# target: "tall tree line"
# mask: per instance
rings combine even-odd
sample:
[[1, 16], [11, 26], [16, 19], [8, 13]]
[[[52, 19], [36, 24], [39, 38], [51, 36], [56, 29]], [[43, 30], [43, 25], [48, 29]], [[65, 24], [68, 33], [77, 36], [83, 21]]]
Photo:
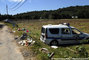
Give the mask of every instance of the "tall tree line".
[[14, 15], [7, 15], [9, 16], [5, 15], [1, 15], [0, 13], [0, 20], [8, 18], [11, 19], [71, 19], [73, 15], [74, 16], [77, 16], [77, 18], [81, 18], [88, 19], [89, 17], [89, 6], [87, 5], [85, 6], [72, 6], [64, 8], [60, 8], [56, 10], [52, 10], [46, 11], [48, 10], [39, 11], [35, 11], [22, 13]]

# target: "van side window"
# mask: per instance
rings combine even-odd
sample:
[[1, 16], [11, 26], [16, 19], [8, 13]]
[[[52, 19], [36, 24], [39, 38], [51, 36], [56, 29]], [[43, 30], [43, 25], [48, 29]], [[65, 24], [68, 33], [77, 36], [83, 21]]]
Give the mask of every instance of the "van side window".
[[70, 34], [70, 29], [66, 28], [62, 28], [61, 31], [62, 29], [62, 34]]
[[53, 34], [59, 34], [59, 28], [49, 28], [50, 33]]

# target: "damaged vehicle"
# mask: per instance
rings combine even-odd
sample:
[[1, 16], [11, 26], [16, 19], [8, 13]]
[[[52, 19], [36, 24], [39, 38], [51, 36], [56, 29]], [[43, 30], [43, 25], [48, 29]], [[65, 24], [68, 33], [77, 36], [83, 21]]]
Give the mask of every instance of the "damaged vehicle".
[[53, 25], [51, 24], [42, 26], [41, 33], [41, 35], [40, 40], [47, 44], [51, 45], [55, 45], [66, 44], [78, 44], [82, 42], [80, 41], [87, 40], [89, 39], [89, 34], [85, 33], [80, 31], [74, 27], [70, 26], [70, 24], [68, 23], [64, 23], [62, 24], [57, 25]]
[[16, 27], [14, 26], [18, 27], [18, 25], [13, 21], [9, 19], [5, 19], [4, 22], [4, 23], [8, 23], [12, 24], [13, 27]]

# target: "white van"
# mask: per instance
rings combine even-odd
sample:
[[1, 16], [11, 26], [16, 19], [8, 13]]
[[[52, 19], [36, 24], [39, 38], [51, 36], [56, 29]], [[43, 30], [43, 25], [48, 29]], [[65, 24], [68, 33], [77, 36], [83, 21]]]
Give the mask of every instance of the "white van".
[[69, 23], [62, 23], [64, 24], [54, 25], [50, 25], [52, 24], [42, 26], [41, 35], [40, 40], [47, 44], [52, 45], [66, 44], [69, 44], [80, 43], [80, 41], [86, 39], [84, 40], [89, 39], [89, 34], [85, 33], [84, 33], [80, 31], [74, 27], [70, 26]]

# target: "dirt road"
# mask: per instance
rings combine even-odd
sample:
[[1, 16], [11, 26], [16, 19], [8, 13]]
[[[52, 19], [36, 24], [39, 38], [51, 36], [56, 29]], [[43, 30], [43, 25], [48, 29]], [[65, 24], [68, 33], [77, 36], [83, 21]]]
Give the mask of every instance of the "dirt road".
[[[24, 60], [24, 59], [19, 49], [19, 48], [14, 41], [14, 36], [8, 32], [8, 27], [7, 26], [3, 26], [3, 27], [1, 25], [0, 29], [0, 60]], [[2, 27], [2, 30], [1, 28]]]

